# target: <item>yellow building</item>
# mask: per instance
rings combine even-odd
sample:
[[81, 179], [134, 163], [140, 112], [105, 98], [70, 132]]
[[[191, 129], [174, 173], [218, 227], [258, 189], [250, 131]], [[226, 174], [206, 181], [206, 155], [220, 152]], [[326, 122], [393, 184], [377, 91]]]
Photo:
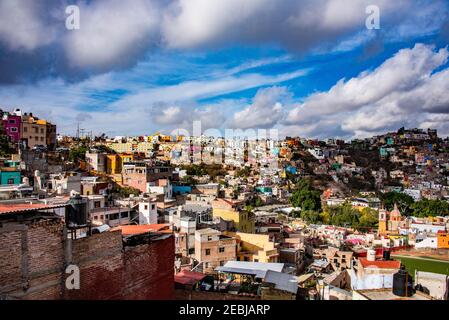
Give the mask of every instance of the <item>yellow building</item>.
[[278, 262], [279, 254], [274, 242], [270, 241], [269, 235], [261, 234], [257, 234], [237, 232], [226, 232], [227, 235], [237, 239], [237, 260], [240, 261], [261, 262], [266, 263], [274, 263]]
[[133, 161], [134, 157], [132, 154], [122, 153], [124, 154], [108, 154], [107, 157], [107, 173], [110, 174], [118, 174], [122, 173], [123, 163]]
[[384, 209], [379, 210], [378, 233], [380, 235], [393, 235], [398, 234], [399, 227], [403, 224], [404, 220], [401, 214], [398, 209], [397, 205], [395, 203], [394, 208], [390, 213]]
[[449, 234], [447, 233], [438, 233], [437, 236], [437, 244], [439, 249], [441, 248], [445, 249], [449, 249]]
[[213, 217], [220, 217], [224, 220], [233, 221], [238, 232], [255, 233], [255, 225], [254, 216], [249, 212], [243, 210], [243, 203], [244, 202], [230, 199], [218, 199], [212, 201], [213, 213]]

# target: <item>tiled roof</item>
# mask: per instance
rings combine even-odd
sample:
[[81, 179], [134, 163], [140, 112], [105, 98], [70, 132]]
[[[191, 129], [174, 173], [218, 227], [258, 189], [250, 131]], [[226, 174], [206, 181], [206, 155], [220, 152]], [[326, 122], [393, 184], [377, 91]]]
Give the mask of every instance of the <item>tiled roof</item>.
[[374, 268], [393, 269], [399, 269], [401, 265], [401, 262], [396, 260], [382, 260], [370, 261], [366, 258], [361, 257], [363, 258], [359, 258], [359, 259], [361, 263], [364, 268]]
[[124, 225], [113, 228], [111, 231], [121, 230], [123, 236], [142, 234], [150, 232], [167, 232], [171, 233], [171, 230], [169, 229], [169, 225], [165, 224], [149, 224], [145, 225]]
[[55, 208], [62, 207], [66, 206], [64, 204], [58, 205], [52, 205], [40, 204], [42, 203], [36, 204], [22, 203], [20, 204], [0, 204], [0, 214], [15, 213], [27, 211], [31, 211], [41, 209], [50, 209]]

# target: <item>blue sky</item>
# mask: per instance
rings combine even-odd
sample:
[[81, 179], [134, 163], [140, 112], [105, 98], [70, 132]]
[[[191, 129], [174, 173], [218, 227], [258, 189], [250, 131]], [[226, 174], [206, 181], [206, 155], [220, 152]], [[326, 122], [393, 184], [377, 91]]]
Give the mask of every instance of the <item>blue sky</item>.
[[[369, 136], [403, 127], [437, 128], [442, 135], [449, 135], [449, 73], [448, 69], [449, 3], [444, 0], [355, 1], [351, 0], [248, 0], [244, 2], [235, 0], [135, 0], [127, 2], [115, 0], [93, 1], [62, 0], [56, 1], [1, 0], [0, 9], [0, 107], [7, 111], [19, 107], [55, 122], [60, 133], [74, 134], [77, 124], [97, 134], [118, 135], [144, 135], [158, 131], [169, 133], [178, 128], [191, 130], [193, 121], [201, 121], [203, 129], [278, 129], [281, 136], [326, 137], [352, 138]], [[65, 7], [75, 3], [80, 9], [80, 30], [65, 29]], [[380, 29], [368, 30], [364, 24], [367, 18], [366, 7], [375, 4], [380, 10]]]

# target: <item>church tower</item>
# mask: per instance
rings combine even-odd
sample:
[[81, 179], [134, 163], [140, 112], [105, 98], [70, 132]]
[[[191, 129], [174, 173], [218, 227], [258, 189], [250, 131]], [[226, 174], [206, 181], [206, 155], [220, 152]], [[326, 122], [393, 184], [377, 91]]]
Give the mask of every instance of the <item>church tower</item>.
[[379, 216], [378, 229], [378, 233], [379, 235], [383, 235], [387, 233], [387, 212], [386, 210], [382, 208], [383, 209], [379, 209]]

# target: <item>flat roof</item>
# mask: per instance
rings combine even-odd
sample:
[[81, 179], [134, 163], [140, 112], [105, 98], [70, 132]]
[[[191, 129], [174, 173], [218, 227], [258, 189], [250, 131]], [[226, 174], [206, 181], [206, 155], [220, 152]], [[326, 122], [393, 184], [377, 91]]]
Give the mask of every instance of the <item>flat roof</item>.
[[284, 263], [266, 263], [258, 262], [236, 261], [228, 261], [225, 265], [221, 267], [217, 267], [215, 270], [220, 272], [240, 274], [244, 274], [253, 275], [259, 278], [265, 278], [266, 274], [268, 270], [280, 272], [284, 269]]
[[353, 290], [369, 300], [434, 300], [431, 296], [418, 291], [410, 297], [403, 297], [393, 294], [392, 288], [385, 288], [381, 289], [377, 289], [359, 290]]

